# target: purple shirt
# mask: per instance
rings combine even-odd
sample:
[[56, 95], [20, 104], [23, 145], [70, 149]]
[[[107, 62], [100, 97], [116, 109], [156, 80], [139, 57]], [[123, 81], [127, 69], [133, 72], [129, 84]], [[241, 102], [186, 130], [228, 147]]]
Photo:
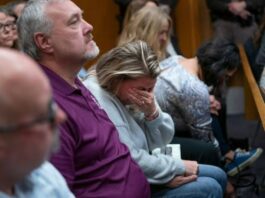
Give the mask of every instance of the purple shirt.
[[77, 198], [83, 198], [93, 197], [138, 198], [150, 197], [150, 192], [149, 185], [143, 173], [136, 163], [131, 158], [128, 148], [120, 142], [116, 128], [110, 120], [104, 110], [101, 109], [93, 96], [76, 77], [75, 82], [78, 88], [74, 88], [52, 71], [45, 67], [42, 67], [50, 80], [53, 90], [54, 98], [58, 105], [64, 110], [68, 117], [66, 122], [60, 125], [60, 137], [61, 143], [59, 152], [52, 156], [51, 161], [64, 176], [70, 188]]

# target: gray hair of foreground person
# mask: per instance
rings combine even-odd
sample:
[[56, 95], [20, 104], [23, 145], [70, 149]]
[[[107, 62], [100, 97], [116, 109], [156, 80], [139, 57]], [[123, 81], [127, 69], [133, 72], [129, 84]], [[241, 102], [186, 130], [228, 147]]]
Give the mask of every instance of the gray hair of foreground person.
[[154, 52], [145, 42], [141, 41], [134, 41], [136, 42], [131, 42], [121, 46], [115, 48], [111, 50], [102, 56], [97, 63], [96, 70], [98, 81], [101, 87], [115, 94], [117, 93], [119, 85], [122, 81], [130, 79], [134, 79], [139, 77], [148, 76], [155, 78], [159, 75], [161, 71], [159, 65], [158, 59]]
[[[22, 53], [8, 49], [0, 49], [0, 176], [1, 174], [0, 184], [6, 183], [10, 183], [21, 180], [32, 171], [41, 165], [44, 161], [48, 159], [49, 155], [57, 144], [54, 131], [48, 118], [48, 107], [52, 97], [52, 94], [49, 82], [46, 77], [38, 67], [36, 63]], [[59, 115], [57, 111], [57, 116]]]

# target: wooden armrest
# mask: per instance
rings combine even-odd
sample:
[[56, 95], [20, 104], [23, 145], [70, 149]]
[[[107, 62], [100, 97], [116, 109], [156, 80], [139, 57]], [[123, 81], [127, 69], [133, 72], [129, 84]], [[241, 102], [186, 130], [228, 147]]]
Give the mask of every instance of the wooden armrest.
[[244, 47], [241, 45], [239, 45], [240, 54], [241, 58], [244, 75], [246, 79], [247, 84], [249, 85], [250, 91], [254, 100], [255, 106], [253, 106], [254, 109], [255, 107], [257, 111], [260, 119], [263, 126], [263, 129], [265, 129], [265, 105], [259, 86], [258, 86], [256, 81], [251, 70], [249, 63]]

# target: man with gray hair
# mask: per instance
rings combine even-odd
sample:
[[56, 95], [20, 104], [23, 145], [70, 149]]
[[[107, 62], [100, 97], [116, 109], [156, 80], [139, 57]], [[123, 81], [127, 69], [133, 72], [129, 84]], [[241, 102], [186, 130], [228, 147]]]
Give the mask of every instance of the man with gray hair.
[[66, 179], [69, 186], [76, 196], [80, 198], [95, 197], [113, 197], [117, 198], [121, 197], [130, 198], [140, 197], [142, 198], [150, 196], [150, 190], [149, 185], [143, 173], [136, 163], [132, 160], [128, 148], [120, 142], [117, 130], [106, 114], [96, 101], [95, 97], [84, 86], [76, 76], [82, 65], [87, 61], [97, 56], [99, 51], [93, 39], [92, 33], [93, 27], [83, 19], [82, 12], [79, 7], [69, 0], [32, 0], [26, 6], [19, 20], [18, 25], [21, 49], [38, 61], [40, 65], [49, 78], [52, 85], [55, 100], [62, 109], [67, 113], [67, 121], [60, 126], [60, 132], [61, 146], [59, 152], [52, 156], [51, 162], [56, 166]]
[[20, 197], [35, 198], [44, 198], [48, 197], [59, 198], [70, 198], [74, 197], [68, 188], [65, 181], [61, 175], [50, 163], [45, 161], [58, 143], [56, 137], [56, 125], [65, 120], [65, 115], [55, 104], [52, 99], [52, 92], [47, 78], [34, 62], [29, 58], [21, 53], [5, 49], [0, 49], [0, 176], [0, 198]]

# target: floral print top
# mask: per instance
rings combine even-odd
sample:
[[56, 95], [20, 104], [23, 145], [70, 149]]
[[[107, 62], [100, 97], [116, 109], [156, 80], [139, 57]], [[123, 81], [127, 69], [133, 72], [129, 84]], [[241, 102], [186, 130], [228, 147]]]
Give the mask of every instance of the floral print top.
[[213, 135], [211, 125], [212, 120], [210, 113], [210, 107], [209, 94], [207, 85], [202, 82], [198, 77], [191, 74], [187, 72], [179, 62], [183, 58], [180, 56], [172, 56], [159, 63], [163, 71], [157, 80], [155, 88], [155, 95], [158, 102], [162, 110], [170, 114], [174, 122], [176, 130], [182, 129], [187, 126], [191, 134], [194, 138], [202, 140], [206, 142], [212, 142], [218, 148], [218, 143]]

